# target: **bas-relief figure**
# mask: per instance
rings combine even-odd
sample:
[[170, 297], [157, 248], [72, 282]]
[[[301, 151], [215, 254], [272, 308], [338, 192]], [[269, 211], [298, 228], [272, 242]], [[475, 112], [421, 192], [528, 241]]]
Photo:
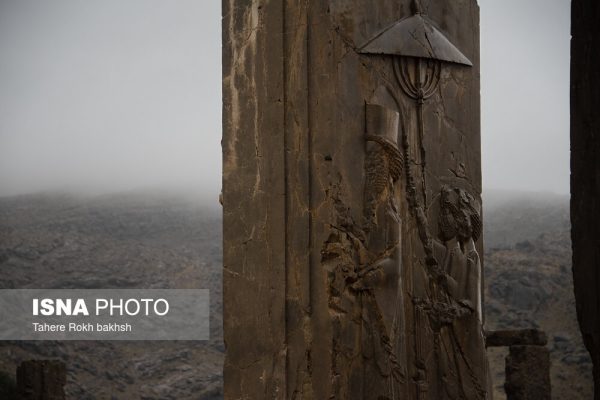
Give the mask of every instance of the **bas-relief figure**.
[[[400, 220], [398, 205], [399, 193], [396, 187], [402, 173], [403, 156], [397, 145], [399, 126], [399, 114], [382, 106], [366, 104], [366, 144], [364, 202], [363, 222], [359, 225], [353, 221], [342, 204], [338, 204], [338, 223], [323, 250], [323, 264], [329, 272], [330, 298], [329, 306], [332, 314], [335, 335], [339, 338], [353, 338], [345, 346], [340, 343], [335, 349], [333, 363], [334, 398], [353, 398], [357, 396], [364, 399], [394, 399], [405, 394], [406, 375], [404, 353], [403, 293], [401, 283], [401, 263]], [[343, 370], [337, 368], [345, 364], [349, 367]]]
[[440, 195], [440, 214], [438, 218], [439, 231], [438, 238], [435, 242], [436, 257], [440, 262], [442, 272], [440, 285], [442, 303], [447, 314], [439, 316], [437, 336], [439, 357], [439, 366], [444, 398], [451, 399], [486, 399], [485, 375], [480, 372], [485, 370], [485, 347], [482, 340], [481, 267], [480, 258], [474, 243], [481, 237], [482, 228], [479, 204], [472, 195], [463, 189], [443, 186]]

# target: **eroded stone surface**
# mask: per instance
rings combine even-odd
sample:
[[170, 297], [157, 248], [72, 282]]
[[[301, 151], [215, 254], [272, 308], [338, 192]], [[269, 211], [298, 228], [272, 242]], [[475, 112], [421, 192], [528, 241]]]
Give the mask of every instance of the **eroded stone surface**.
[[223, 1], [223, 76], [224, 108], [223, 159], [224, 256], [225, 399], [268, 399], [484, 399], [488, 387], [481, 308], [482, 271], [478, 8], [475, 0], [453, 2], [433, 0], [421, 11], [444, 39], [436, 39], [436, 46], [446, 40], [469, 62], [464, 65], [435, 59], [435, 54], [415, 60], [387, 48], [376, 54], [360, 50], [380, 32], [403, 19], [420, 14], [411, 0]]

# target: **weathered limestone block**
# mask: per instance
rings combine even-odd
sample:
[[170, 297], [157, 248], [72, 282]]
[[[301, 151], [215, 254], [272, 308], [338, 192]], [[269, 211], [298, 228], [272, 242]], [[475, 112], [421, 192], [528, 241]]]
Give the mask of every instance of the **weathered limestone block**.
[[415, 0], [311, 0], [305, 1], [223, 0], [223, 167], [225, 399], [310, 399], [371, 400], [402, 399], [485, 399], [488, 389], [481, 295], [482, 273], [479, 71], [479, 11], [476, 0], [430, 0], [425, 7]]
[[598, 74], [600, 69], [600, 4], [597, 0], [572, 0], [571, 80], [571, 211], [574, 285], [578, 318], [585, 344], [591, 355], [594, 366], [595, 400], [600, 400], [600, 245], [600, 209], [599, 205], [600, 193], [600, 115], [600, 80]]
[[550, 365], [549, 350], [543, 346], [519, 346], [515, 345], [510, 347], [509, 355], [506, 358], [506, 378], [505, 389], [507, 396], [507, 400], [551, 400]]
[[17, 369], [17, 395], [20, 400], [65, 400], [64, 386], [66, 383], [66, 369], [64, 363], [59, 361], [39, 360], [23, 361]]
[[535, 329], [524, 329], [520, 330], [500, 330], [488, 332], [486, 334], [486, 347], [505, 347], [517, 345], [524, 345], [545, 346], [547, 343], [547, 337], [544, 331], [542, 331]]

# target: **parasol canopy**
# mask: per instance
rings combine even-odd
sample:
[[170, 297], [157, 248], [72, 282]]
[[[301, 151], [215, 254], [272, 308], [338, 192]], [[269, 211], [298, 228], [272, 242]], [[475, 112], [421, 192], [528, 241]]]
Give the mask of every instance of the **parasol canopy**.
[[472, 66], [472, 62], [441, 32], [437, 29], [429, 18], [420, 12], [398, 21], [377, 34], [358, 50], [363, 54], [373, 54], [402, 56], [431, 59]]

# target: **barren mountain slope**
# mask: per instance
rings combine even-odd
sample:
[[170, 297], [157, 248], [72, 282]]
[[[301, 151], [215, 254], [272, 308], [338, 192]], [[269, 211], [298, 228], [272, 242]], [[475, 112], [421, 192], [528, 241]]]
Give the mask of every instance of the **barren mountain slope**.
[[68, 399], [222, 399], [222, 382], [221, 375], [223, 352], [221, 325], [221, 221], [217, 207], [202, 207], [191, 198], [160, 193], [130, 193], [120, 195], [85, 198], [62, 195], [35, 195], [0, 199], [0, 288], [209, 288], [211, 296], [211, 340], [206, 342], [4, 342], [0, 344], [0, 369], [11, 374], [21, 360], [35, 358], [57, 358], [65, 361], [68, 368]]
[[[569, 200], [567, 196], [527, 193], [491, 193], [486, 196], [484, 221], [485, 229], [485, 273], [486, 329], [506, 329], [536, 327], [545, 331], [548, 335], [552, 366], [551, 372], [553, 399], [586, 400], [592, 398], [591, 362], [582, 342], [576, 319], [571, 267], [571, 253], [569, 211]], [[505, 352], [494, 349], [489, 352], [494, 373], [496, 391], [495, 400], [505, 398], [503, 391]]]

